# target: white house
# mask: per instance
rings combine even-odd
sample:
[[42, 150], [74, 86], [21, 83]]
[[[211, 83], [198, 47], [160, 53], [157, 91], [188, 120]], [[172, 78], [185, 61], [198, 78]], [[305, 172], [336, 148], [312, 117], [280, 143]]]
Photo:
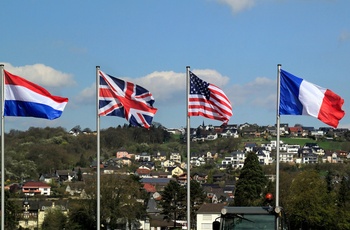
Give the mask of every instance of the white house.
[[151, 161], [151, 157], [150, 154], [149, 154], [145, 152], [144, 152], [140, 154], [136, 154], [135, 157], [135, 161], [138, 161], [147, 162]]
[[232, 168], [243, 168], [245, 159], [246, 158], [245, 153], [240, 151], [236, 151], [231, 153], [230, 156], [226, 156], [222, 161], [221, 163], [223, 167], [224, 167], [231, 164], [232, 166]]
[[27, 196], [33, 196], [37, 194], [39, 195], [50, 196], [51, 192], [51, 186], [47, 184], [42, 182], [37, 182], [32, 181], [25, 183], [22, 188], [22, 192]]
[[289, 163], [293, 163], [294, 161], [294, 157], [296, 153], [290, 152], [280, 152], [280, 162]]
[[196, 230], [212, 230], [212, 225], [215, 220], [218, 220], [218, 217], [220, 217], [221, 211], [225, 204], [221, 203], [215, 203], [217, 204], [210, 203], [206, 203], [201, 206], [197, 212], [196, 218], [197, 222]]
[[180, 153], [171, 153], [170, 157], [170, 161], [173, 161], [177, 163], [181, 163], [181, 157]]
[[272, 163], [272, 158], [270, 156], [270, 151], [264, 150], [260, 150], [256, 152], [259, 162], [262, 165], [268, 165]]

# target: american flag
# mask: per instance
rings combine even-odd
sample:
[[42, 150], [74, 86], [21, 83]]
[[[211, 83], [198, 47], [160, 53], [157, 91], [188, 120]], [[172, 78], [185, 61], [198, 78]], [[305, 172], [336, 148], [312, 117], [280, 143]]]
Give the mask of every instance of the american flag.
[[99, 71], [99, 76], [100, 80], [99, 87], [99, 110], [98, 112], [100, 116], [118, 116], [124, 118], [129, 121], [130, 124], [134, 126], [139, 126], [147, 128], [151, 127], [152, 121], [154, 116], [157, 111], [157, 109], [153, 107], [154, 99], [152, 95], [149, 91], [142, 87], [133, 83], [124, 81]]
[[229, 120], [232, 115], [232, 109], [231, 104], [229, 100], [225, 94], [221, 89], [214, 85], [206, 82], [197, 77], [197, 76], [190, 71], [190, 86], [189, 101], [188, 116], [201, 116], [216, 120], [219, 120], [227, 124]]

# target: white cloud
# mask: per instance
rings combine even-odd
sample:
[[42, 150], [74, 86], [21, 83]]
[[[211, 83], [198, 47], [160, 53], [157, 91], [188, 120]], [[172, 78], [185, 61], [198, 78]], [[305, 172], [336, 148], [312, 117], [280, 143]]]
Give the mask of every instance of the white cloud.
[[254, 5], [255, 7], [256, 0], [216, 0], [220, 3], [229, 5], [234, 14], [236, 14], [237, 13], [253, 7]]
[[[229, 77], [224, 76], [215, 70], [207, 69], [196, 69], [190, 70], [200, 78], [221, 88], [229, 98], [234, 109], [242, 106], [247, 107], [259, 108], [267, 110], [276, 110], [276, 81], [265, 77], [256, 77], [253, 81], [240, 85], [229, 85]], [[118, 77], [126, 81], [130, 81], [147, 89], [152, 93], [156, 101], [154, 106], [159, 109], [163, 109], [169, 106], [174, 107], [180, 105], [185, 105], [186, 101], [186, 73], [184, 72], [179, 73], [172, 71], [156, 71], [143, 77], [138, 78]], [[95, 91], [96, 93], [95, 82], [92, 85], [82, 90], [76, 98], [76, 101], [80, 104], [91, 104], [95, 103]]]
[[[186, 73], [182, 72], [181, 73], [177, 73], [173, 71], [156, 71], [143, 77], [138, 78], [122, 77], [114, 77], [120, 78], [126, 81], [130, 81], [143, 87], [150, 91], [154, 97], [156, 101], [155, 108], [161, 103], [179, 103], [183, 104], [186, 96]], [[225, 86], [229, 80], [229, 78], [222, 75], [214, 70], [207, 69], [203, 70], [192, 70], [197, 76], [206, 81], [221, 87]], [[95, 95], [95, 83], [90, 86], [82, 90], [76, 98], [76, 102], [93, 103]]]
[[257, 107], [271, 109], [276, 108], [276, 100], [277, 88], [276, 81], [265, 77], [258, 77], [253, 81], [247, 83], [243, 85], [233, 85], [227, 93], [234, 107], [235, 106], [250, 105], [256, 108]]
[[43, 87], [48, 87], [52, 88], [70, 86], [76, 84], [71, 74], [64, 73], [53, 68], [43, 64], [39, 64], [20, 66], [17, 67], [13, 66], [9, 63], [4, 63], [4, 69], [8, 71], [13, 74], [17, 75], [30, 81]]
[[93, 83], [91, 86], [84, 89], [76, 96], [75, 101], [80, 104], [82, 103], [85, 104], [90, 104], [95, 102], [96, 92], [96, 83]]

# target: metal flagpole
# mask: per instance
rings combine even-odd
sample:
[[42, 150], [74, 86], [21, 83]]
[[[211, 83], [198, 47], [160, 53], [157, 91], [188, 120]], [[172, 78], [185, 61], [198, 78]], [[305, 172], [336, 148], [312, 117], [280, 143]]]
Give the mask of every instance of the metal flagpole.
[[187, 101], [186, 106], [187, 106], [186, 110], [187, 112], [186, 117], [187, 115], [187, 229], [190, 230], [191, 228], [191, 212], [190, 193], [190, 117], [188, 114], [189, 103], [190, 83], [189, 70], [190, 72], [190, 66], [187, 66], [186, 69], [186, 79], [187, 85], [186, 83]]
[[4, 65], [2, 64], [0, 65], [1, 73], [1, 229], [5, 229], [5, 185], [4, 181], [5, 175], [5, 166], [4, 147], [4, 94], [4, 69]]
[[100, 230], [100, 225], [101, 227], [100, 220], [100, 125], [99, 106], [99, 89], [100, 81], [99, 74], [100, 66], [96, 66], [96, 120], [97, 140], [97, 157], [96, 164], [97, 176], [97, 180], [96, 184], [97, 190], [96, 198], [97, 200], [97, 230]]
[[[275, 202], [276, 200], [276, 205], [275, 211], [279, 214], [281, 210], [280, 211], [279, 202], [279, 174], [280, 154], [280, 116], [279, 112], [280, 100], [280, 74], [281, 64], [278, 64], [277, 67], [277, 106], [276, 119], [277, 131], [276, 150], [276, 197]], [[276, 229], [278, 229], [279, 223], [280, 221], [279, 216], [278, 214], [276, 221]]]

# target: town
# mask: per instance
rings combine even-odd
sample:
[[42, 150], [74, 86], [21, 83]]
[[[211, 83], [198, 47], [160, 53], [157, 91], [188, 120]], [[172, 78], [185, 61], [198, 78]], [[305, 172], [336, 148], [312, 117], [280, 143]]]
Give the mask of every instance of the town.
[[[259, 163], [263, 167], [273, 166], [275, 162], [276, 146], [276, 126], [261, 127], [255, 124], [229, 125], [223, 127], [202, 124], [198, 127], [191, 129], [191, 145], [208, 143], [209, 144], [219, 140], [223, 140], [231, 142], [238, 140], [244, 141], [236, 149], [225, 152], [209, 149], [199, 152], [191, 152], [190, 160], [191, 168], [191, 180], [197, 181], [205, 193], [205, 202], [196, 210], [196, 229], [200, 230], [211, 229], [212, 222], [219, 216], [221, 208], [234, 200], [235, 185], [248, 153], [255, 152]], [[184, 187], [187, 183], [187, 157], [184, 151], [176, 151], [130, 152], [123, 148], [118, 148], [111, 157], [104, 158], [99, 165], [101, 177], [117, 175], [132, 175], [138, 177], [143, 189], [148, 195], [146, 199], [137, 199], [137, 202], [144, 203], [148, 214], [141, 219], [137, 219], [137, 228], [148, 229], [161, 229], [174, 226], [174, 222], [164, 220], [160, 204], [164, 188], [172, 181]], [[92, 199], [87, 191], [90, 183], [95, 183], [97, 164], [93, 159], [88, 167], [56, 168], [50, 172], [43, 172], [35, 179], [7, 183], [6, 189], [12, 193], [18, 194], [17, 203], [22, 202], [18, 217], [18, 226], [24, 229], [40, 229], [43, 224], [48, 210], [58, 208], [64, 215], [68, 215], [72, 201]], [[324, 149], [317, 144], [317, 140], [329, 141], [342, 140], [346, 143], [349, 130], [345, 129], [316, 128], [299, 126], [290, 127], [286, 124], [281, 124], [281, 137], [284, 137], [280, 144], [280, 162], [284, 164], [299, 167], [312, 164], [342, 164], [347, 163], [350, 157], [349, 151], [338, 149]], [[69, 138], [94, 137], [94, 132], [82, 131], [79, 127], [68, 131]], [[184, 142], [185, 130], [181, 129], [167, 129], [159, 126], [172, 136], [179, 136], [179, 142]], [[306, 141], [304, 145], [287, 143], [293, 139], [301, 139]], [[271, 181], [275, 181], [275, 172], [264, 175]], [[185, 227], [183, 219], [179, 217], [175, 226]], [[124, 229], [128, 227], [121, 224], [120, 228]]]

